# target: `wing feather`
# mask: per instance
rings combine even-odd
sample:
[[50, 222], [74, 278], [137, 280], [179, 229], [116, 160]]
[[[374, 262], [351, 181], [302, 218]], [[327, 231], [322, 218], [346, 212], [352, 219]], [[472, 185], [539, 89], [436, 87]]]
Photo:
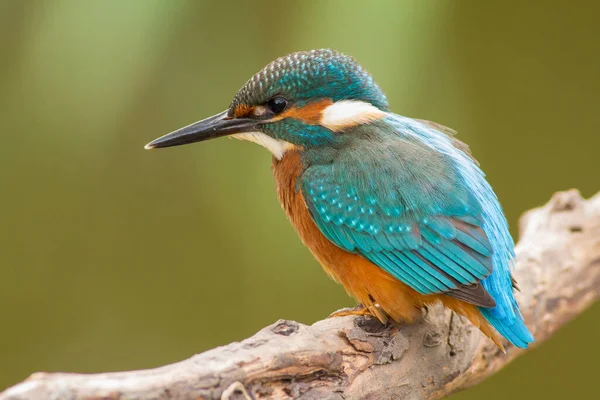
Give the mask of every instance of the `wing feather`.
[[[336, 174], [332, 165], [307, 168], [302, 177], [300, 186], [309, 210], [317, 226], [328, 239], [345, 250], [361, 255], [422, 294], [442, 293], [479, 306], [492, 307], [496, 304], [480, 282], [492, 273], [492, 248], [482, 228], [482, 220], [478, 206], [469, 203], [470, 198], [461, 192], [457, 195], [450, 194], [441, 198], [437, 205], [424, 212], [407, 206], [394, 194], [377, 192], [377, 185], [372, 185], [368, 195], [361, 195], [361, 190], [355, 184], [340, 179], [341, 174]], [[398, 199], [396, 204], [389, 199]], [[349, 176], [357, 177], [355, 172]]]

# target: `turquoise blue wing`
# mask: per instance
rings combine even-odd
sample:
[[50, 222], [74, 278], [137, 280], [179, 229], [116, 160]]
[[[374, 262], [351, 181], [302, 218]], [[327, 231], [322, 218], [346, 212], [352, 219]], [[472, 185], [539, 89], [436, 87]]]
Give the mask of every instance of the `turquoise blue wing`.
[[[492, 273], [492, 248], [482, 228], [483, 224], [480, 206], [474, 198], [458, 184], [446, 186], [451, 189], [444, 193], [426, 188], [427, 182], [417, 188], [406, 185], [402, 188], [402, 179], [410, 179], [409, 174], [403, 177], [386, 177], [385, 169], [365, 177], [358, 167], [354, 170], [336, 171], [334, 165], [312, 166], [306, 170], [299, 183], [308, 208], [316, 224], [325, 237], [344, 250], [361, 255], [420, 293], [425, 294], [443, 293], [482, 307], [495, 307], [494, 300], [479, 282]], [[385, 179], [395, 181], [396, 185], [386, 185]]]

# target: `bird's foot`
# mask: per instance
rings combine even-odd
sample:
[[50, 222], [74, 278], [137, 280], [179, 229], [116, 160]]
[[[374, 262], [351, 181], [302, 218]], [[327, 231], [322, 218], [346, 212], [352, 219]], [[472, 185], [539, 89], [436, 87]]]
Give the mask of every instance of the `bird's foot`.
[[427, 320], [428, 317], [430, 312], [429, 306], [426, 303], [422, 308], [422, 315], [423, 319]]
[[374, 305], [370, 308], [368, 308], [363, 305], [358, 305], [352, 308], [343, 308], [331, 314], [327, 318], [347, 316], [358, 316], [364, 318], [359, 318], [353, 321], [356, 326], [369, 333], [379, 333], [388, 328], [389, 326], [387, 317], [383, 314], [378, 306]]
[[334, 312], [327, 318], [348, 316], [352, 315], [357, 316], [371, 316], [377, 318], [371, 311], [361, 304], [351, 308], [343, 308]]

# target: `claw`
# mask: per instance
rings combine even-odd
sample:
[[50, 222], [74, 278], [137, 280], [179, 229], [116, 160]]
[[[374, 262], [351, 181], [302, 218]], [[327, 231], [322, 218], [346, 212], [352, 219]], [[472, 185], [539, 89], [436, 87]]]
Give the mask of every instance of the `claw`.
[[367, 316], [367, 315], [371, 316], [376, 317], [374, 314], [361, 304], [351, 308], [343, 308], [334, 312], [327, 318], [348, 316], [352, 315], [357, 316]]

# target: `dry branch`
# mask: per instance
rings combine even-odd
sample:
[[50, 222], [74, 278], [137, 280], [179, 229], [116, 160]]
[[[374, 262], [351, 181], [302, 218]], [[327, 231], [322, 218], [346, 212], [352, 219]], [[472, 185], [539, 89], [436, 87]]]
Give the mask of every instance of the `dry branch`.
[[[440, 399], [451, 393], [471, 386], [496, 372], [524, 352], [507, 344], [507, 355], [503, 354], [476, 329], [454, 314], [439, 307], [432, 307], [422, 322], [412, 325], [381, 325], [371, 318], [347, 317], [327, 319], [308, 326], [291, 321], [281, 320], [243, 341], [214, 349], [177, 363], [150, 370], [87, 375], [59, 373], [39, 373], [0, 394], [0, 400], [45, 399], [285, 399]], [[528, 212], [521, 218], [521, 239], [517, 247], [517, 278], [521, 291], [518, 296], [526, 320], [537, 340], [536, 345], [546, 340], [559, 328], [594, 302], [600, 293], [600, 194], [585, 202], [576, 190], [558, 193], [543, 207]]]

